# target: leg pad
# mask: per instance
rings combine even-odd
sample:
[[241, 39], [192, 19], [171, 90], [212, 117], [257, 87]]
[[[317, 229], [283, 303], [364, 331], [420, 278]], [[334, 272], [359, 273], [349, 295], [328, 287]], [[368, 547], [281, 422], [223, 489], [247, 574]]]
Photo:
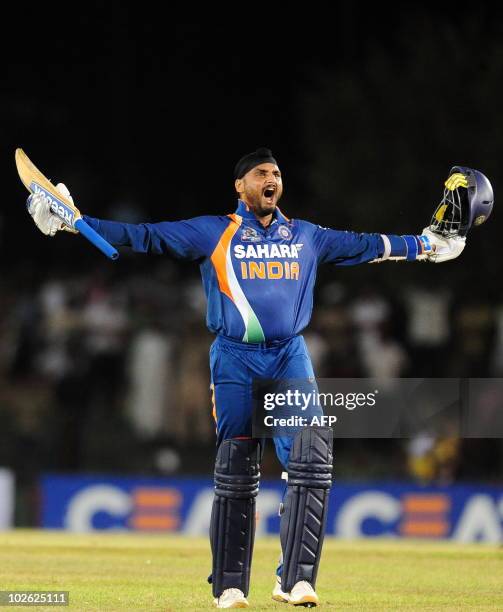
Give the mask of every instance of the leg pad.
[[282, 587], [283, 592], [289, 592], [298, 581], [307, 580], [314, 588], [319, 564], [324, 537], [329, 494], [332, 483], [333, 455], [333, 433], [330, 427], [309, 427], [298, 432], [293, 442], [288, 464], [288, 483], [280, 525], [280, 537], [283, 554]]
[[210, 538], [213, 557], [212, 574], [210, 578], [213, 588], [213, 597], [219, 597], [226, 588], [239, 588], [246, 596], [248, 595], [255, 529], [255, 498], [258, 493], [260, 475], [259, 468], [261, 456], [261, 444], [255, 440], [232, 440], [225, 440], [220, 444], [217, 454], [214, 476], [215, 482], [215, 496], [213, 504], [210, 527]]

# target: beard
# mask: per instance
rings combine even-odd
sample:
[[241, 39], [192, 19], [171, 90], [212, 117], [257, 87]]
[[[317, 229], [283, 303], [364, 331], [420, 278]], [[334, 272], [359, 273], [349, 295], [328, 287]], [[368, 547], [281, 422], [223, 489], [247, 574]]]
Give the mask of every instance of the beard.
[[264, 193], [262, 192], [250, 194], [245, 194], [251, 210], [259, 217], [264, 217], [274, 213], [281, 195], [277, 190], [271, 197], [266, 197]]

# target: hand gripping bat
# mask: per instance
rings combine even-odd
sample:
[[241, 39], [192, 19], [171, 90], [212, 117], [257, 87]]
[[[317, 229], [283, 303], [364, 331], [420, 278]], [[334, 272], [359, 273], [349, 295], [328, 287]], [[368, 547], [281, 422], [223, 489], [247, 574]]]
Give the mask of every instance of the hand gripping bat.
[[15, 159], [18, 173], [22, 182], [31, 194], [37, 194], [42, 193], [50, 205], [51, 212], [57, 216], [68, 227], [76, 230], [91, 242], [108, 257], [113, 260], [117, 259], [119, 255], [118, 251], [104, 239], [92, 228], [83, 220], [80, 212], [71, 201], [59, 192], [56, 188], [36, 167], [21, 148], [17, 148], [15, 154]]

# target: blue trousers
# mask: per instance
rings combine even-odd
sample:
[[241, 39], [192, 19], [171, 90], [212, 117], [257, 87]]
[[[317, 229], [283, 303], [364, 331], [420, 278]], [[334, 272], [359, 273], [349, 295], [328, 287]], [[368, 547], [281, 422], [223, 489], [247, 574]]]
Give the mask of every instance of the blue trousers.
[[[283, 381], [290, 379], [302, 380], [303, 389], [317, 390], [313, 369], [304, 338], [299, 335], [281, 341], [255, 344], [242, 343], [222, 336], [217, 336], [210, 349], [210, 364], [213, 395], [214, 415], [217, 427], [217, 445], [226, 439], [243, 437], [248, 438], [252, 437], [253, 379], [265, 379]], [[289, 436], [278, 436], [273, 438], [277, 456], [286, 470], [293, 437]], [[304, 416], [319, 416], [323, 413], [320, 405], [312, 405]]]

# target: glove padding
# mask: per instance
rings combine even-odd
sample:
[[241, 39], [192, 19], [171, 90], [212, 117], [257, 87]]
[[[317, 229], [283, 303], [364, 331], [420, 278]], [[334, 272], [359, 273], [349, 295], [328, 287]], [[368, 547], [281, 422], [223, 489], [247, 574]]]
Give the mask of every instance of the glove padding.
[[[55, 235], [57, 231], [63, 230], [73, 233], [79, 233], [74, 229], [69, 227], [57, 216], [51, 212], [49, 203], [42, 193], [30, 195], [26, 203], [28, 212], [32, 217], [35, 223], [42, 233], [51, 237]], [[62, 183], [57, 183], [56, 188], [59, 192], [73, 203], [73, 200], [67, 187]]]
[[441, 263], [458, 257], [462, 252], [466, 244], [466, 237], [457, 236], [452, 238], [445, 238], [438, 234], [431, 231], [428, 227], [423, 229], [422, 235], [427, 237], [430, 243], [435, 249], [427, 255], [428, 261], [436, 263]]

